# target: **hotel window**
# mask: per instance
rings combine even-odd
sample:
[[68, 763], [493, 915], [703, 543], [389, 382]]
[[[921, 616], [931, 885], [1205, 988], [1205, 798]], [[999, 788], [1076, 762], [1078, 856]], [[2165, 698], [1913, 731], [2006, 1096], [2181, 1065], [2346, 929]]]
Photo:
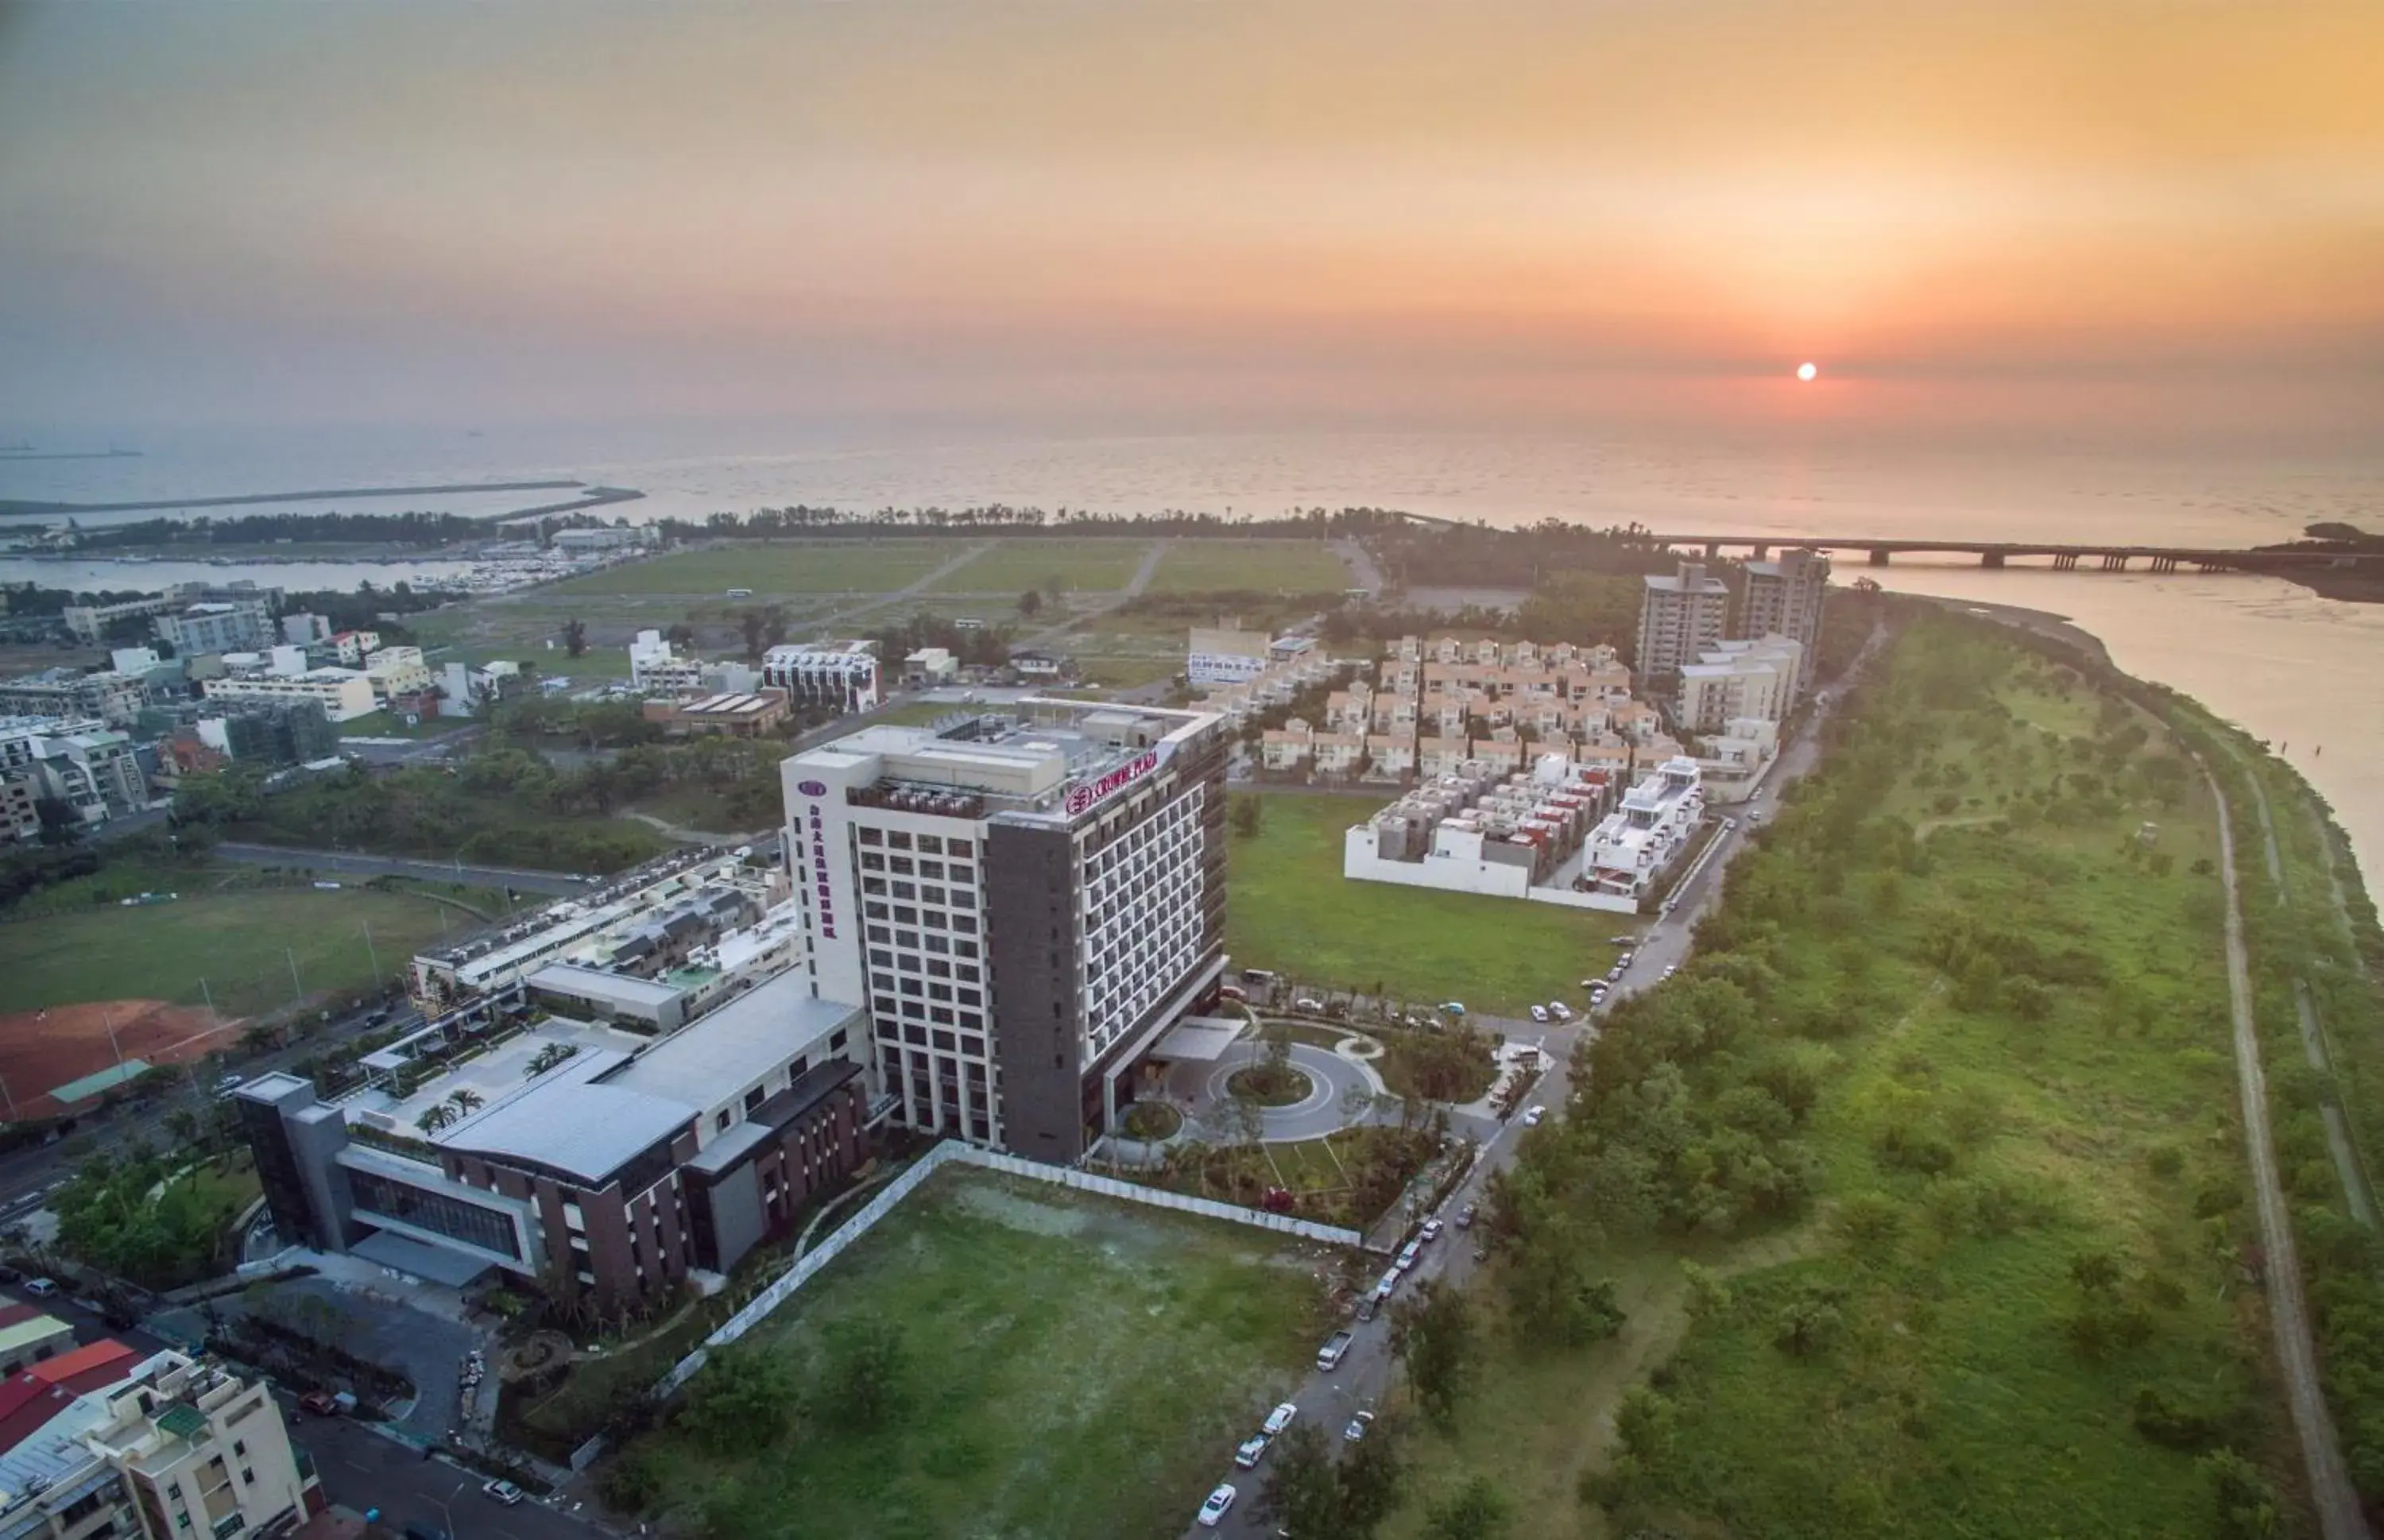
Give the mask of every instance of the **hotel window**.
[[916, 839], [917, 848], [922, 853], [933, 854], [941, 853], [943, 847], [942, 840], [937, 837], [927, 835], [919, 835]]
[[889, 859], [889, 868], [895, 875], [905, 876], [914, 875], [914, 863], [910, 858], [897, 856]]
[[[945, 889], [939, 887], [925, 886], [921, 888], [921, 898], [924, 902], [940, 904], [946, 901]], [[968, 907], [957, 896], [954, 900], [955, 907]]]
[[913, 882], [896, 880], [892, 885], [894, 897], [899, 900], [915, 900], [917, 896], [916, 887]]
[[971, 840], [957, 838], [951, 838], [946, 841], [946, 851], [948, 854], [957, 857], [965, 857], [973, 854], [973, 846]]
[[885, 879], [877, 877], [867, 877], [863, 880], [863, 889], [864, 894], [881, 896], [887, 893], [887, 885]]
[[867, 918], [882, 920], [888, 917], [888, 906], [882, 902], [870, 902], [864, 904], [864, 913]]
[[863, 826], [858, 829], [858, 838], [861, 844], [872, 846], [880, 845], [883, 841], [882, 831], [875, 827]]
[[897, 1003], [893, 996], [888, 995], [877, 995], [873, 997], [873, 1010], [881, 1014], [893, 1014], [897, 1009]]
[[913, 838], [909, 833], [900, 831], [888, 831], [888, 843], [890, 848], [906, 851], [913, 848]]
[[940, 862], [922, 860], [918, 863], [918, 875], [925, 879], [943, 880], [945, 874], [944, 864]]
[[860, 858], [862, 869], [870, 872], [882, 872], [887, 869], [885, 857], [881, 854], [870, 851], [863, 851]]
[[867, 939], [873, 942], [882, 943], [890, 942], [891, 938], [890, 927], [872, 925], [866, 927]]

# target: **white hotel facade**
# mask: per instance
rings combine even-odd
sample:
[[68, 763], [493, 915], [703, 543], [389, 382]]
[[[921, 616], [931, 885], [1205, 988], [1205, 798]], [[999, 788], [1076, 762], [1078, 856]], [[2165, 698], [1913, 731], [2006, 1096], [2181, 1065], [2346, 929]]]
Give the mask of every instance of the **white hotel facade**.
[[815, 993], [868, 1010], [879, 1087], [897, 1100], [896, 1122], [1049, 1161], [1073, 1162], [1111, 1128], [1131, 1095], [1130, 1074], [1171, 1025], [1215, 992], [1223, 973], [1225, 726], [1210, 714], [1027, 698], [1009, 715], [984, 715], [948, 728], [874, 727], [783, 763], [788, 847]]

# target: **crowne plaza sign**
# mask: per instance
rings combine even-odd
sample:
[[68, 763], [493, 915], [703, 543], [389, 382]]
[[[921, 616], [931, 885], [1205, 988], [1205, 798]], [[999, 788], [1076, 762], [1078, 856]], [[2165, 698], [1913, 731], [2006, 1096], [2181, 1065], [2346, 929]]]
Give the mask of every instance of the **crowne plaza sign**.
[[1132, 760], [1097, 778], [1082, 782], [1069, 788], [1064, 798], [1064, 811], [1070, 818], [1083, 813], [1118, 791], [1144, 777], [1157, 768], [1162, 760], [1156, 749], [1144, 751]]

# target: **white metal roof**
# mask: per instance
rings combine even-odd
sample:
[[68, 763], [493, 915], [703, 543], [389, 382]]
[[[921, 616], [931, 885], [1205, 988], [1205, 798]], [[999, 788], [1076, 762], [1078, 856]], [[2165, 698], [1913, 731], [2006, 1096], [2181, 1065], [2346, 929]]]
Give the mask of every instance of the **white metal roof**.
[[725, 1003], [641, 1052], [633, 1062], [606, 1076], [604, 1086], [668, 1099], [698, 1112], [736, 1096], [799, 1055], [809, 1053], [839, 1027], [858, 1025], [859, 1007], [813, 996], [807, 973], [797, 969], [783, 972], [756, 988]]
[[596, 1186], [642, 1151], [689, 1125], [693, 1115], [689, 1105], [608, 1084], [560, 1084], [538, 1087], [536, 1092], [482, 1112], [438, 1141], [443, 1148], [531, 1161], [568, 1173]]

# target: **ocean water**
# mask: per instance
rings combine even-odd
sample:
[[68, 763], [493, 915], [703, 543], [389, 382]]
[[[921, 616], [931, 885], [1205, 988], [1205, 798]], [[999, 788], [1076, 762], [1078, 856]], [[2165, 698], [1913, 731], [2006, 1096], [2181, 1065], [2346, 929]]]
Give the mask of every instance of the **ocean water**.
[[[635, 521], [800, 503], [851, 508], [1003, 503], [1128, 512], [1187, 509], [1264, 516], [1307, 506], [1380, 505], [1509, 527], [1551, 517], [1689, 532], [2102, 540], [2232, 546], [2291, 539], [2314, 520], [2344, 520], [2384, 530], [2384, 445], [2360, 455], [2179, 445], [2131, 448], [1979, 435], [1889, 441], [1847, 431], [1540, 433], [1294, 432], [1080, 437], [807, 429], [784, 424], [721, 422], [427, 429], [334, 428], [151, 433], [129, 441], [140, 458], [0, 462], [0, 500], [137, 501], [371, 485], [567, 478], [641, 489], [647, 498], [607, 511]], [[2367, 865], [2384, 858], [2384, 607], [2338, 603], [2270, 578], [2067, 572], [1902, 563], [1864, 572], [1897, 588], [2030, 606], [2067, 615], [2103, 638], [2123, 667], [2186, 690], [2286, 751], [2335, 805]], [[490, 513], [556, 497], [539, 492], [331, 501], [283, 506]], [[0, 563], [0, 574], [61, 581], [51, 564]], [[42, 448], [105, 448], [105, 443], [52, 441]]]

